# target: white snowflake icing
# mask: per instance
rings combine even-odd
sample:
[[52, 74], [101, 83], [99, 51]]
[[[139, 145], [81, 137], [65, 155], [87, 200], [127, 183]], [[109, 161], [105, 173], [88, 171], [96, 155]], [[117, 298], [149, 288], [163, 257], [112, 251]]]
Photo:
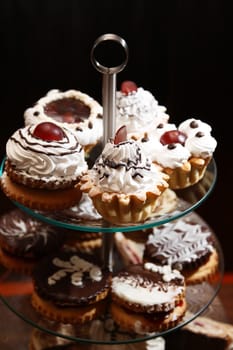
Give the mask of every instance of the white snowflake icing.
[[188, 262], [197, 258], [197, 253], [206, 249], [210, 251], [214, 250], [212, 243], [207, 240], [211, 236], [209, 231], [205, 232], [199, 224], [191, 224], [181, 221], [174, 223], [169, 223], [162, 226], [162, 228], [158, 235], [157, 231], [150, 235], [148, 240], [148, 244], [153, 244], [157, 249], [153, 256], [162, 255], [167, 259], [167, 264], [172, 264], [177, 261], [182, 262], [186, 261]]

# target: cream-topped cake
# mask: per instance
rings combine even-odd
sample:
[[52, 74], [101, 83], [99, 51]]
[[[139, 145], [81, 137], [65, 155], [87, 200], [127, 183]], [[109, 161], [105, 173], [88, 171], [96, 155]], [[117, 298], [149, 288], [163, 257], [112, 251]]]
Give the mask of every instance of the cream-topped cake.
[[134, 82], [124, 81], [121, 85], [121, 89], [116, 92], [116, 129], [120, 128], [124, 124], [127, 128], [128, 135], [137, 138], [145, 132], [155, 128], [159, 123], [168, 123], [169, 116], [166, 112], [166, 107], [159, 105], [157, 101], [150, 91], [146, 90], [142, 87], [138, 87]]
[[[15, 180], [33, 187], [50, 188], [63, 188], [71, 185], [69, 184], [75, 182], [87, 169], [87, 164], [84, 158], [84, 152], [82, 147], [79, 143], [77, 137], [74, 132], [66, 128], [61, 128], [52, 123], [38, 123], [40, 124], [30, 125], [19, 129], [7, 140], [6, 149], [7, 162], [11, 164], [12, 170], [11, 174], [17, 173]], [[45, 134], [49, 132], [56, 135], [49, 136]]]
[[161, 266], [151, 263], [146, 263], [142, 264], [133, 264], [120, 271], [112, 278], [111, 291], [112, 302], [111, 307], [112, 316], [119, 325], [129, 330], [141, 333], [151, 332], [166, 329], [177, 324], [184, 314], [186, 310], [185, 293], [186, 290], [184, 278], [178, 270], [172, 269], [170, 265]]
[[[82, 147], [79, 143], [75, 132], [70, 129], [62, 128], [56, 124], [49, 122], [44, 122], [33, 125], [28, 125], [17, 130], [13, 134], [8, 140], [6, 146], [6, 158], [5, 169], [1, 181], [2, 187], [7, 196], [23, 204], [31, 206], [36, 209], [63, 209], [77, 203], [81, 197], [81, 193], [75, 185], [86, 171], [88, 167], [84, 157], [84, 151]], [[44, 207], [44, 200], [46, 205]]]
[[145, 156], [142, 150], [137, 142], [127, 138], [125, 132], [126, 128], [122, 127], [117, 132], [114, 140], [109, 140], [94, 165], [81, 180], [81, 190], [88, 193], [97, 211], [108, 221], [114, 223], [142, 222], [150, 216], [156, 208], [157, 200], [166, 188], [168, 188], [168, 176], [159, 170], [159, 168], [153, 164], [150, 158]]
[[33, 107], [31, 107], [25, 110], [24, 115], [25, 125], [36, 124], [40, 122], [54, 122], [63, 127], [70, 128], [76, 132], [79, 142], [84, 148], [87, 153], [98, 141], [100, 141], [103, 135], [103, 122], [102, 118], [103, 114], [103, 110], [101, 105], [97, 101], [87, 94], [77, 90], [71, 89], [63, 92], [57, 89], [54, 89], [49, 91], [46, 95], [38, 100]]
[[169, 185], [171, 189], [175, 189], [184, 188], [193, 185], [203, 178], [207, 167], [217, 146], [217, 141], [211, 134], [211, 127], [206, 123], [196, 119], [191, 118], [179, 124], [178, 128], [173, 124], [161, 124], [161, 128], [158, 127], [145, 135], [139, 140], [145, 153], [150, 155], [154, 163], [159, 164], [169, 176]]

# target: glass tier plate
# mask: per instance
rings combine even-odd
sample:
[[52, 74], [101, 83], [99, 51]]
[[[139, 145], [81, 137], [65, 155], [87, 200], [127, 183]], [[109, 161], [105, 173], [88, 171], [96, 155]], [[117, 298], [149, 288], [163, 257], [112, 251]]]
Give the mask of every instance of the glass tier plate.
[[[157, 337], [166, 335], [178, 329], [191, 321], [204, 312], [213, 301], [217, 294], [221, 285], [224, 269], [224, 262], [221, 248], [216, 236], [210, 227], [216, 246], [219, 259], [218, 268], [214, 277], [208, 282], [206, 281], [196, 285], [187, 286], [186, 296], [187, 304], [187, 311], [182, 321], [174, 327], [165, 331], [161, 332], [146, 334], [140, 334], [128, 333], [118, 327], [114, 322], [109, 314], [102, 315], [100, 319], [94, 320], [81, 326], [51, 322], [41, 318], [31, 305], [31, 294], [33, 290], [33, 286], [31, 278], [22, 274], [17, 274], [3, 268], [0, 271], [0, 297], [3, 303], [20, 318], [40, 331], [66, 340], [72, 342], [76, 342], [96, 344], [127, 344], [148, 341]], [[202, 218], [194, 212], [190, 213], [191, 219], [208, 226]], [[116, 265], [121, 261], [120, 256], [114, 256], [114, 260]]]
[[[117, 231], [125, 232], [139, 230], [161, 225], [168, 222], [179, 218], [193, 211], [204, 202], [212, 191], [216, 182], [217, 174], [217, 170], [215, 161], [213, 158], [207, 168], [204, 177], [196, 184], [185, 189], [173, 191], [168, 189], [161, 197], [159, 206], [157, 208], [155, 213], [148, 219], [144, 222], [139, 224], [132, 223], [120, 226], [109, 224], [98, 215], [89, 207], [88, 211], [90, 214], [85, 213], [85, 208], [80, 211], [80, 203], [76, 206], [65, 210], [61, 210], [57, 212], [45, 212], [33, 210], [17, 202], [13, 203], [19, 207], [30, 215], [50, 224], [69, 229], [92, 232], [119, 232]], [[0, 169], [0, 177], [4, 167], [4, 159]]]

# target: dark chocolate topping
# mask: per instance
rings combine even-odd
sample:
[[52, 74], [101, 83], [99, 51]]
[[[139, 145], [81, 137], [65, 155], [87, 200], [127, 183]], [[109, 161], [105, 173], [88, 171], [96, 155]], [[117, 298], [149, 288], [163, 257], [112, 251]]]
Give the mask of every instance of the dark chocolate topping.
[[97, 296], [109, 289], [111, 278], [111, 274], [107, 269], [103, 270], [93, 256], [68, 252], [60, 252], [60, 253], [47, 256], [38, 263], [34, 271], [33, 278], [36, 291], [41, 297], [51, 301], [62, 307], [71, 306], [83, 306], [95, 301]]
[[10, 211], [4, 214], [0, 217], [0, 245], [4, 247], [8, 251], [15, 254], [15, 255], [36, 258], [55, 251], [59, 249], [63, 243], [65, 238], [64, 232], [54, 227], [44, 223], [34, 218], [17, 208]]
[[90, 109], [85, 103], [78, 99], [73, 97], [68, 97], [70, 98], [65, 97], [67, 98], [62, 98], [51, 102], [46, 104], [44, 108], [44, 112], [50, 117], [60, 122], [74, 123], [78, 123], [82, 122], [87, 119], [90, 115]]
[[124, 270], [120, 271], [117, 275], [121, 280], [125, 279], [130, 280], [128, 279], [132, 278], [132, 282], [135, 286], [135, 281], [137, 281], [138, 285], [138, 286], [142, 286], [146, 287], [150, 285], [159, 285], [161, 289], [162, 290], [166, 291], [167, 286], [173, 285], [182, 286], [184, 282], [182, 276], [179, 278], [176, 276], [172, 277], [170, 281], [166, 282], [163, 278], [163, 276], [167, 273], [163, 273], [160, 271], [154, 271], [147, 269], [146, 269], [144, 264], [134, 264], [127, 266]]
[[196, 120], [192, 120], [190, 123], [190, 127], [193, 128], [198, 128], [198, 126], [199, 126], [197, 121]]

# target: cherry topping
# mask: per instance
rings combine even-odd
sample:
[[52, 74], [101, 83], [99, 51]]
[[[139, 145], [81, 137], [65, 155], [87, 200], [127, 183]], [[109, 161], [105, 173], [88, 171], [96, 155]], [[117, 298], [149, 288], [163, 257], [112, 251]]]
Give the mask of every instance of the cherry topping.
[[64, 133], [62, 129], [57, 125], [53, 123], [49, 122], [43, 122], [39, 124], [38, 124], [34, 130], [33, 135], [34, 136], [43, 140], [48, 141], [58, 141], [63, 139], [64, 135]]
[[119, 143], [127, 140], [127, 129], [125, 125], [122, 126], [116, 131], [114, 140], [114, 144], [119, 144]]
[[121, 92], [127, 95], [131, 93], [132, 92], [137, 91], [137, 84], [136, 86], [135, 82], [131, 81], [124, 81], [123, 83], [122, 81], [121, 88]]
[[187, 138], [185, 134], [182, 132], [178, 130], [171, 130], [166, 132], [161, 136], [160, 141], [163, 145], [174, 143], [179, 143], [183, 145], [184, 145], [186, 138]]

